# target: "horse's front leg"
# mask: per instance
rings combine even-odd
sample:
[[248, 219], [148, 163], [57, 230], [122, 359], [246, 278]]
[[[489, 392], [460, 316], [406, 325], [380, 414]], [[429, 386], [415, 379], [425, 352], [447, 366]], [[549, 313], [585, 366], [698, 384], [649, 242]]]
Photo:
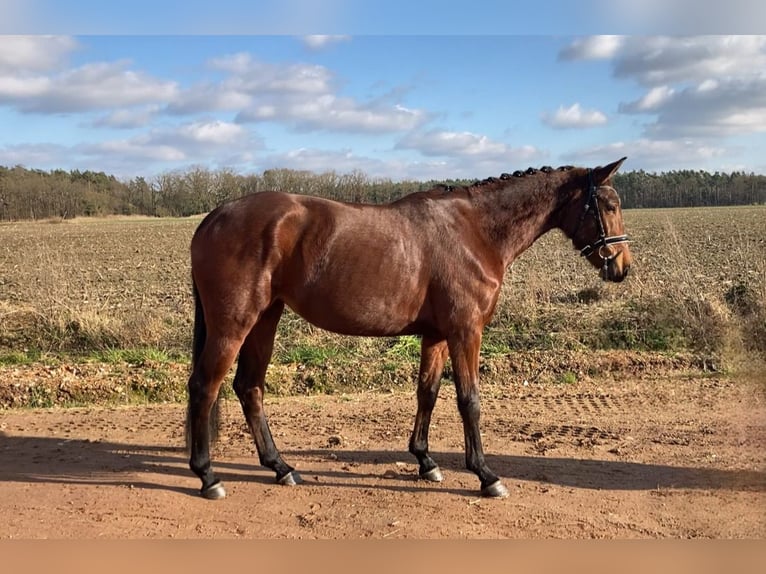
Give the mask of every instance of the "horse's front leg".
[[454, 373], [458, 408], [463, 421], [465, 442], [466, 467], [478, 475], [481, 485], [481, 495], [489, 497], [506, 497], [509, 493], [496, 474], [491, 471], [485, 461], [479, 428], [480, 414], [480, 403], [478, 385], [479, 357], [481, 342], [481, 331], [477, 330], [452, 337], [448, 340], [449, 351]]
[[438, 466], [429, 454], [428, 437], [432, 412], [439, 393], [441, 378], [448, 353], [448, 348], [445, 340], [435, 340], [423, 336], [421, 347], [421, 357], [417, 391], [418, 406], [413, 430], [409, 444], [409, 451], [417, 458], [419, 465], [419, 476], [424, 479], [435, 482], [440, 482], [444, 479]]

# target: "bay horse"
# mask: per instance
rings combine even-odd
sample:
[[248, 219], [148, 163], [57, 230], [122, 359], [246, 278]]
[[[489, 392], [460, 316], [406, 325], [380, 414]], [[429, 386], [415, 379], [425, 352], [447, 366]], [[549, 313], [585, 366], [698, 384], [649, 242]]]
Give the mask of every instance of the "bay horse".
[[507, 266], [550, 229], [559, 228], [605, 280], [619, 282], [627, 276], [632, 260], [617, 193], [610, 181], [626, 157], [603, 167], [589, 169], [572, 167], [529, 169], [463, 186], [438, 186], [430, 190], [413, 193], [386, 205], [351, 204], [315, 197], [272, 191], [256, 193], [219, 206], [201, 221], [190, 244], [195, 313], [192, 371], [188, 382], [189, 398], [187, 422], [190, 438], [190, 469], [202, 480], [201, 496], [220, 500], [227, 493], [212, 469], [209, 451], [211, 413], [224, 377], [239, 354], [233, 385], [257, 448], [260, 464], [275, 471], [277, 482], [290, 486], [302, 481], [297, 472], [282, 459], [272, 437], [263, 404], [264, 384], [278, 323], [286, 305], [315, 326], [344, 335], [373, 336], [418, 335], [422, 336], [416, 415], [408, 449], [418, 460], [420, 478], [439, 483], [443, 474], [429, 454], [428, 432], [446, 358], [451, 357], [458, 408], [464, 428], [466, 466], [480, 479], [482, 496], [507, 497], [507, 489], [485, 461], [479, 427], [480, 410], [478, 381], [481, 334], [493, 315]]

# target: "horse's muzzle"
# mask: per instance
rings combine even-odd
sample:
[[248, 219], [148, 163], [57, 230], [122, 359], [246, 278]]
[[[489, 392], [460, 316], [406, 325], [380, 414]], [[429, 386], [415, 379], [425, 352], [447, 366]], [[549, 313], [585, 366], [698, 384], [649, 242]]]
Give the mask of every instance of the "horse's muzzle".
[[625, 260], [620, 252], [619, 254], [607, 260], [606, 265], [602, 269], [601, 275], [603, 280], [618, 283], [622, 282], [628, 275], [630, 267], [630, 263]]

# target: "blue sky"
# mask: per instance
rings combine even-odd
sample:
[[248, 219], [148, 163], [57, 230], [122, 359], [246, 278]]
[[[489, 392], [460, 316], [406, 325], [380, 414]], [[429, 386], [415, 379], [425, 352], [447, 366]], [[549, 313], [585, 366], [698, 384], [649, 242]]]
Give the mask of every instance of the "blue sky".
[[[398, 179], [480, 178], [533, 165], [599, 165], [628, 155], [625, 169], [766, 172], [766, 36], [703, 36], [705, 22], [689, 36], [630, 29], [641, 17], [610, 21], [604, 4], [600, 19], [584, 18], [564, 2], [522, 3], [512, 12], [505, 2], [478, 19], [465, 12], [435, 11], [436, 2], [391, 2], [377, 13], [373, 4], [337, 0], [321, 3], [287, 0], [280, 3], [217, 2], [214, 14], [200, 2], [154, 2], [134, 1], [129, 11], [119, 2], [70, 2], [70, 11], [43, 0], [0, 0], [7, 16], [0, 33], [0, 164], [46, 169], [93, 169], [128, 178], [199, 166], [250, 173], [276, 167], [345, 173], [357, 169], [371, 176]], [[496, 31], [501, 17], [510, 22], [537, 22], [528, 33]], [[370, 29], [369, 20], [377, 21], [379, 33]], [[621, 35], [593, 35], [611, 30]]]

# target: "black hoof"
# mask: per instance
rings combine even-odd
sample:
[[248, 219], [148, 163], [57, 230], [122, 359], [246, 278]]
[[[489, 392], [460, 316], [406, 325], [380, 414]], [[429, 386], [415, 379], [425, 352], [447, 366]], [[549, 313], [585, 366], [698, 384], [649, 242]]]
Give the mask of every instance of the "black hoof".
[[427, 481], [434, 482], [443, 482], [443, 476], [438, 466], [430, 470], [420, 474], [420, 478]]
[[221, 482], [218, 481], [205, 488], [201, 489], [200, 493], [202, 497], [211, 500], [217, 500], [225, 498], [226, 492]]
[[509, 492], [499, 479], [493, 483], [481, 489], [481, 495], [485, 497], [496, 498], [505, 498], [509, 496]]
[[292, 471], [287, 474], [278, 480], [278, 484], [288, 486], [294, 486], [303, 483], [303, 480], [299, 473]]

